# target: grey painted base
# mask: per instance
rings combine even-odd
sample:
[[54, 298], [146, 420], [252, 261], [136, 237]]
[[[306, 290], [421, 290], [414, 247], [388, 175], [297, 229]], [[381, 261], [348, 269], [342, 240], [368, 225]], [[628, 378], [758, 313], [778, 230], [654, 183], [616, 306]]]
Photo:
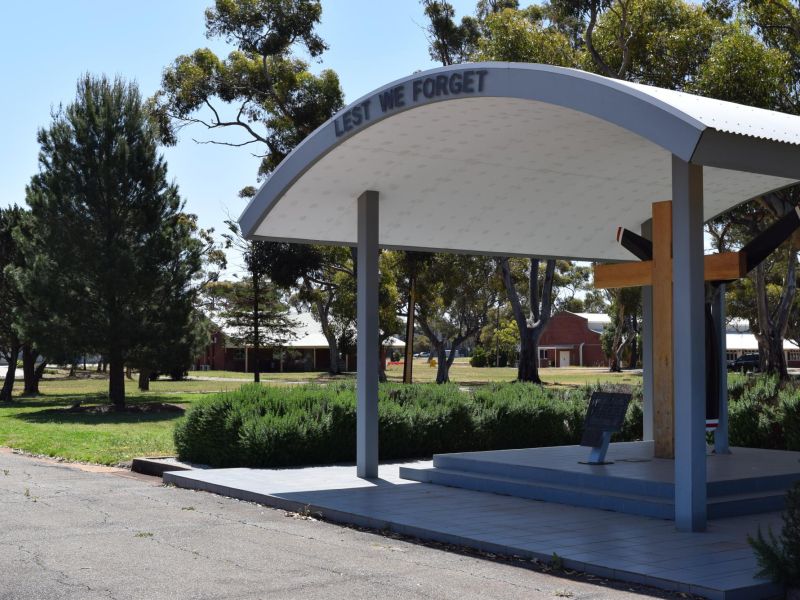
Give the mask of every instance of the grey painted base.
[[[587, 449], [577, 446], [569, 446], [435, 455], [432, 468], [401, 468], [400, 475], [404, 479], [545, 501], [667, 519], [674, 519], [674, 460], [652, 459], [652, 441], [611, 444], [608, 456], [614, 464], [594, 465], [585, 463]], [[800, 477], [800, 453], [734, 447], [730, 455], [708, 455], [707, 460], [708, 517], [714, 519], [781, 510], [785, 503], [785, 493]]]
[[381, 465], [378, 479], [367, 480], [356, 477], [355, 466], [341, 466], [275, 470], [219, 469], [165, 473], [163, 481], [182, 487], [207, 491], [288, 510], [319, 514], [328, 520], [391, 531], [424, 539], [465, 546], [496, 553], [548, 560], [557, 552], [565, 567], [615, 579], [697, 594], [716, 599], [772, 598], [782, 593], [778, 586], [753, 577], [758, 567], [746, 537], [759, 529], [780, 528], [779, 512], [711, 521], [706, 533], [679, 533], [670, 521], [427, 484], [400, 480], [399, 468], [428, 468], [431, 462], [400, 465]]

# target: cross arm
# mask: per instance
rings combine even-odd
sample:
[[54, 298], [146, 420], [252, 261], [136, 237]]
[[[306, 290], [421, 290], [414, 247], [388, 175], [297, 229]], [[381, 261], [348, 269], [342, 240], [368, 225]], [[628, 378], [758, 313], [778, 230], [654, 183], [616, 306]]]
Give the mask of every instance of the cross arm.
[[[647, 261], [606, 264], [597, 264], [594, 268], [594, 286], [601, 289], [633, 287], [652, 285], [652, 260]], [[704, 256], [704, 280], [709, 281], [728, 281], [742, 278], [747, 272], [747, 255], [743, 252], [730, 252], [708, 255]]]

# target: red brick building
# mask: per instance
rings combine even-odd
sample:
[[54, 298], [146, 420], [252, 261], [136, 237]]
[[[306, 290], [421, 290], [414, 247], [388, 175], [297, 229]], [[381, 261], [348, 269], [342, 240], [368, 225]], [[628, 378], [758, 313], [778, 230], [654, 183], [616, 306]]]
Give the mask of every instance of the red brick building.
[[[202, 354], [195, 359], [195, 370], [221, 370], [241, 372], [253, 372], [257, 360], [260, 372], [287, 372], [324, 371], [329, 369], [331, 357], [329, 347], [320, 326], [309, 313], [291, 315], [296, 327], [289, 339], [279, 347], [269, 346], [260, 348], [257, 354], [251, 346], [246, 347], [231, 340], [222, 329], [216, 331]], [[356, 370], [356, 355], [354, 351], [338, 357], [344, 371]], [[400, 340], [391, 338], [385, 342], [385, 347], [402, 351], [406, 345]]]
[[594, 366], [607, 366], [607, 360], [601, 348], [600, 337], [603, 330], [611, 321], [606, 314], [586, 313], [573, 313], [564, 311], [553, 316], [548, 323], [539, 341], [540, 367]]

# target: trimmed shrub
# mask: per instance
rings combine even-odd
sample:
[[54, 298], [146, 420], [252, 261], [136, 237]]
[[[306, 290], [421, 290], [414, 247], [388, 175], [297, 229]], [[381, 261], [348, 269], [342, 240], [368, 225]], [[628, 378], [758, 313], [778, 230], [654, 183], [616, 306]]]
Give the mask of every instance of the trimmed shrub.
[[765, 536], [759, 528], [755, 538], [748, 536], [748, 540], [755, 552], [760, 569], [758, 577], [765, 577], [794, 589], [800, 587], [800, 482], [787, 492], [786, 508], [783, 514], [783, 526], [779, 535], [774, 534], [771, 528]]
[[739, 376], [731, 378], [729, 389], [729, 437], [732, 445], [749, 447], [800, 451], [800, 386], [795, 382], [780, 383], [777, 377], [765, 375], [752, 375], [747, 377]]
[[470, 359], [470, 366], [477, 368], [488, 367], [488, 356], [485, 349], [480, 346], [476, 346]]
[[[567, 390], [553, 389], [530, 384], [512, 383], [481, 387], [473, 393], [461, 390], [456, 384], [382, 384], [379, 393], [379, 453], [383, 460], [430, 456], [434, 453], [574, 444], [580, 440], [588, 399], [596, 387]], [[217, 394], [195, 403], [175, 428], [175, 442], [180, 459], [220, 467], [281, 467], [354, 461], [356, 452], [356, 401], [354, 383], [346, 382], [324, 386], [312, 385], [285, 387], [247, 385], [236, 391]], [[640, 392], [633, 391], [640, 396], [633, 402], [620, 440], [636, 439], [641, 436]]]

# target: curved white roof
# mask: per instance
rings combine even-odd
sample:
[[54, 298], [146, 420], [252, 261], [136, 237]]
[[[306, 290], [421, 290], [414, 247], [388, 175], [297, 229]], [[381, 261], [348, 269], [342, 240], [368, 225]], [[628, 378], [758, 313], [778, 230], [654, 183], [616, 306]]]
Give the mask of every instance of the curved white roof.
[[610, 260], [631, 258], [614, 240], [617, 225], [636, 231], [650, 216], [652, 202], [671, 198], [671, 155], [704, 166], [704, 210], [709, 219], [748, 199], [800, 180], [800, 118], [672, 91], [619, 81], [575, 70], [540, 65], [509, 63], [460, 64], [421, 73], [396, 81], [352, 103], [309, 136], [275, 169], [239, 219], [246, 236], [276, 240], [352, 244], [356, 242], [356, 198], [366, 189], [380, 192], [380, 244], [385, 247]]

